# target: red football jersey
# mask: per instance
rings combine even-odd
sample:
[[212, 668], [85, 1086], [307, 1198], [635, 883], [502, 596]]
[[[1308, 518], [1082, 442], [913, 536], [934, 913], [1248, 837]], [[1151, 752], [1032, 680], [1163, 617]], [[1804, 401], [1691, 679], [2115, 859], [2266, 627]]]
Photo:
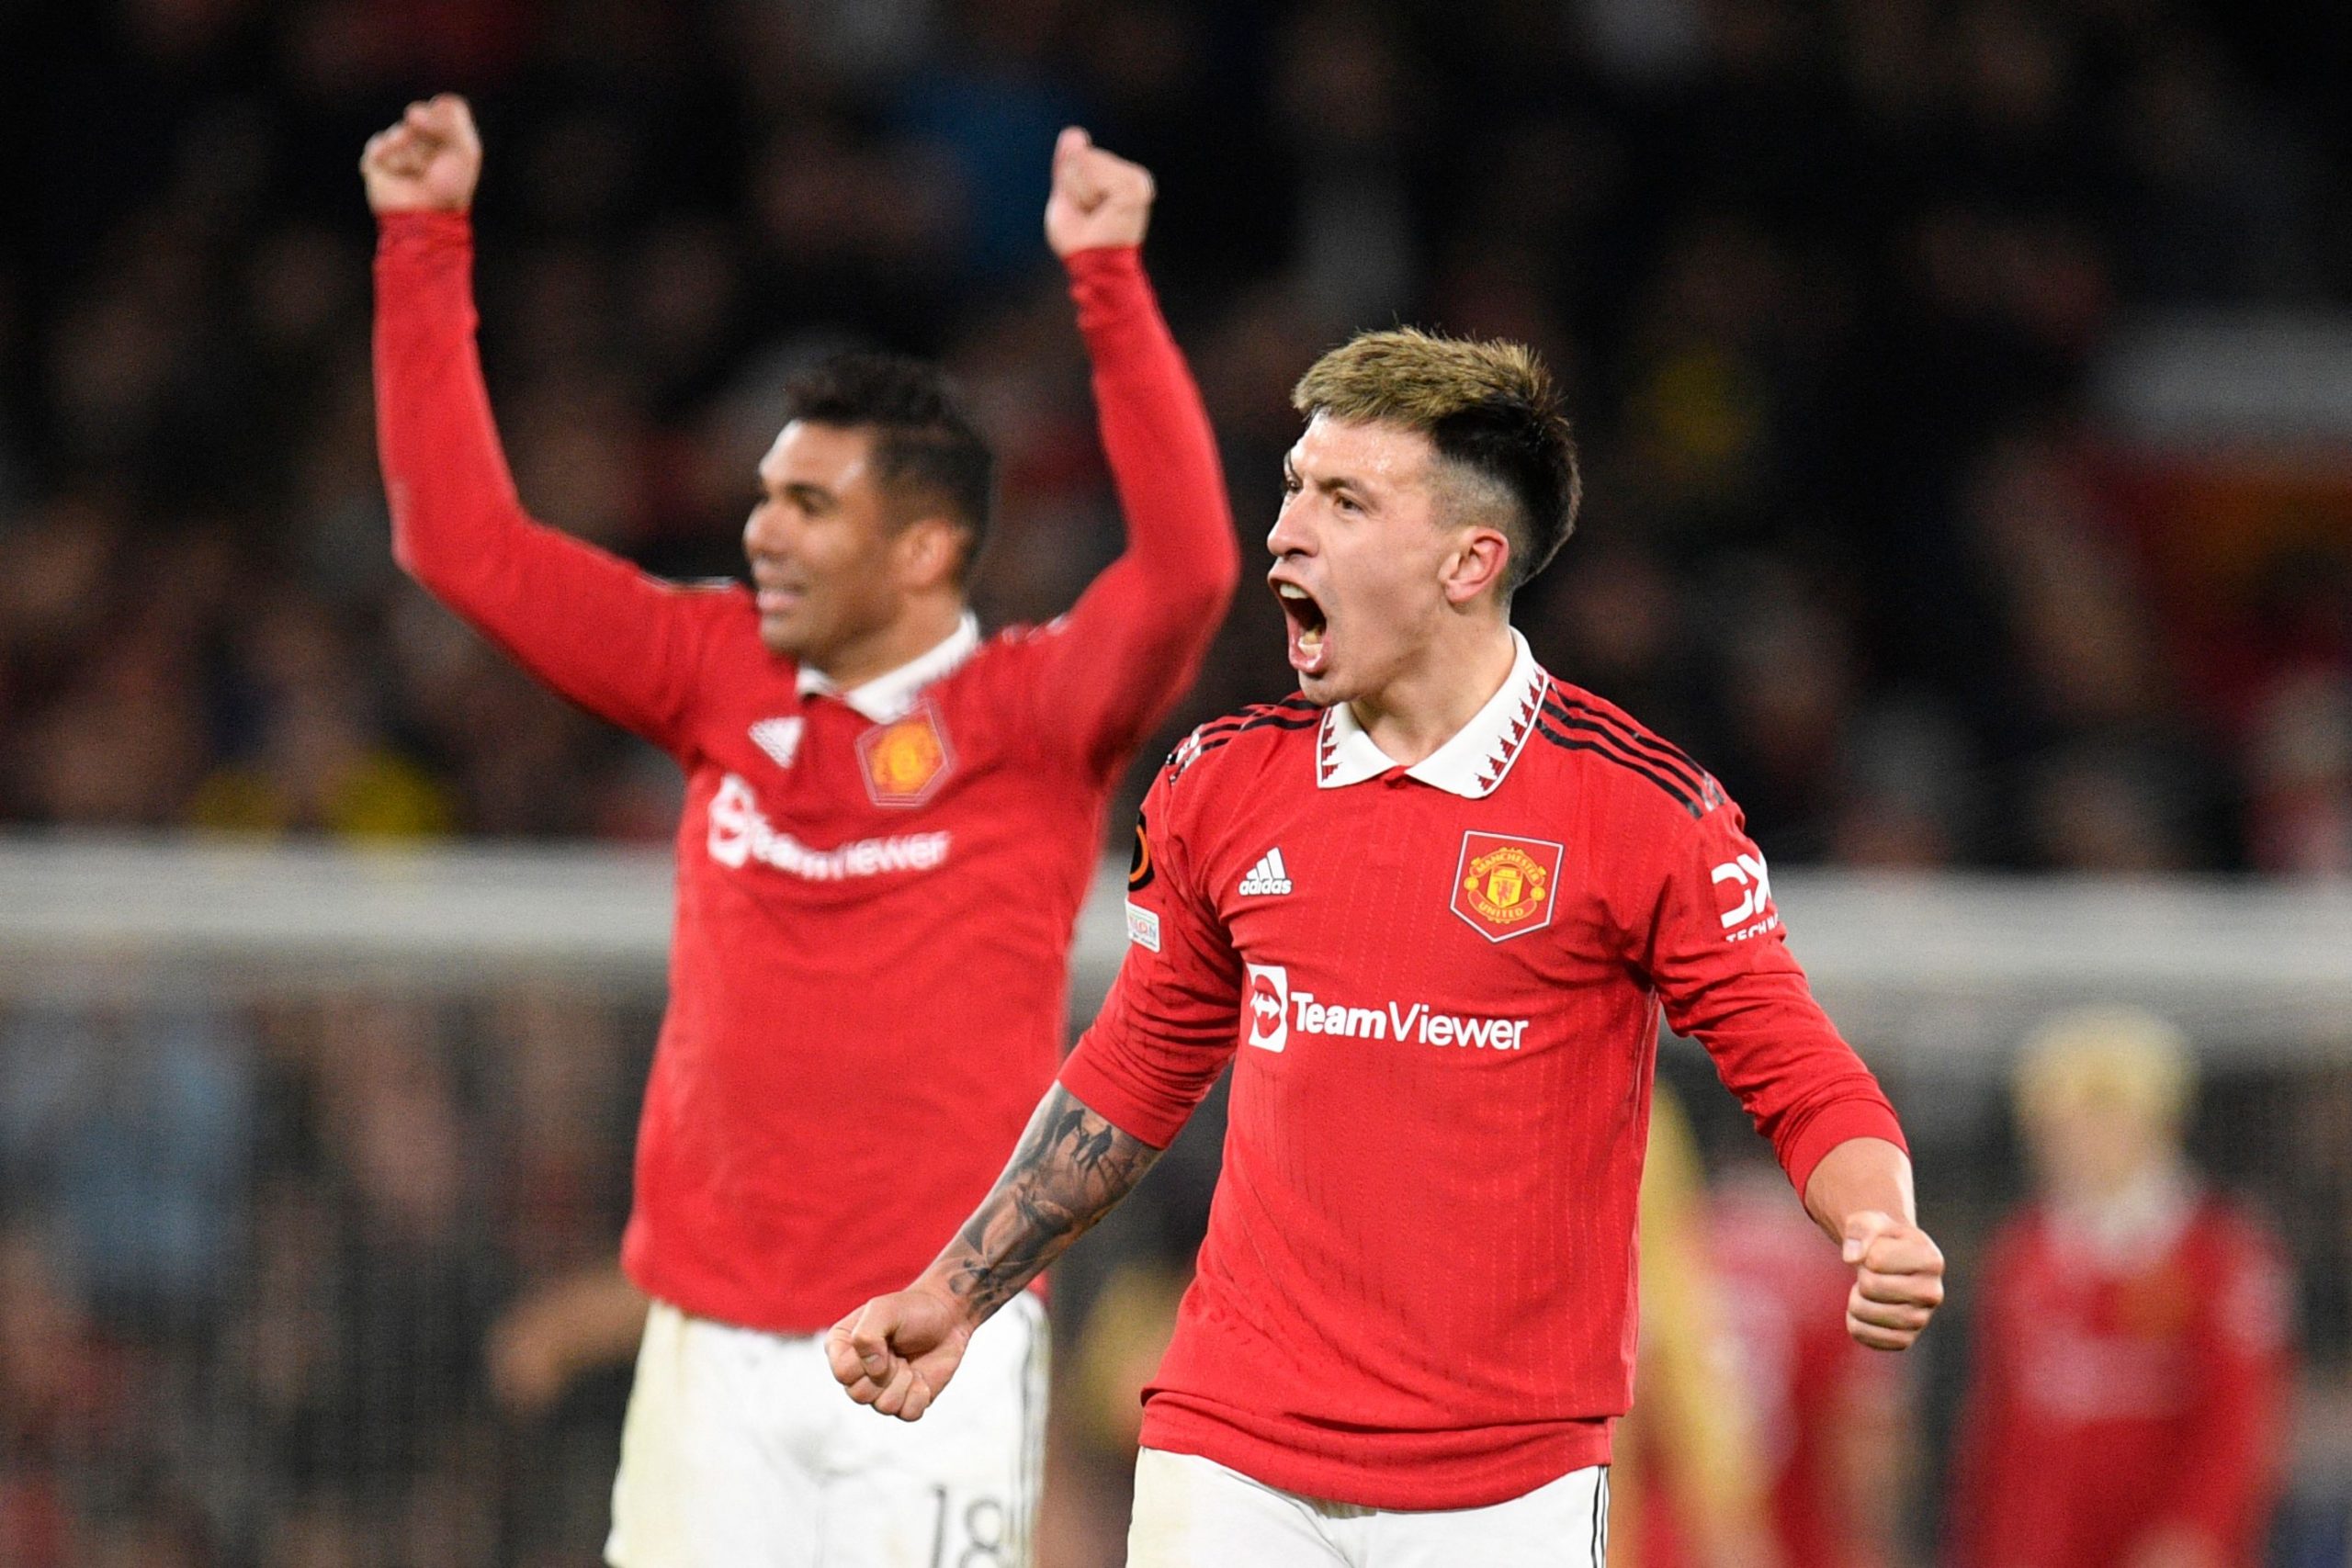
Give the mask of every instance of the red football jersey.
[[2275, 1242], [2220, 1201], [2177, 1189], [2142, 1194], [2146, 1202], [2106, 1240], [2040, 1206], [2028, 1209], [2000, 1232], [1979, 1274], [1970, 1394], [1961, 1432], [1958, 1483], [1950, 1516], [1962, 1568], [2125, 1568], [2151, 1538], [2179, 1529], [2202, 1539], [2233, 1568], [2256, 1568], [2263, 1555], [2290, 1392], [2290, 1278]]
[[1061, 1073], [1071, 1093], [1131, 1134], [1164, 1146], [1229, 1059], [1235, 1063], [1225, 1162], [1194, 1281], [1145, 1411], [1145, 1444], [1208, 1457], [1292, 1493], [1380, 1507], [1449, 1508], [1493, 1504], [1607, 1457], [1611, 1420], [1627, 1409], [1633, 1364], [1635, 1213], [1661, 1000], [1675, 1028], [1702, 1040], [1800, 1187], [1830, 1147], [1854, 1136], [1901, 1137], [1876, 1081], [1825, 1019], [1784, 944], [1762, 857], [1712, 778], [1614, 708], [1544, 673], [1517, 637], [1518, 660], [1504, 685], [1459, 735], [1413, 768], [1392, 765], [1343, 706], [1320, 711], [1298, 696], [1204, 727], [1177, 749], [1148, 797], [1130, 903], [1130, 952], [1102, 1011]]
[[1207, 419], [1132, 249], [1081, 252], [1070, 264], [1110, 465], [1129, 522], [1128, 550], [1059, 622], [981, 641], [970, 626], [911, 666], [847, 694], [764, 649], [747, 589], [670, 585], [525, 516], [500, 452], [473, 344], [469, 226], [461, 215], [389, 217], [379, 249], [376, 355], [379, 436], [400, 560], [423, 583], [557, 691], [659, 744], [685, 772], [669, 1001], [643, 1109], [625, 1264], [640, 1287], [690, 1313], [760, 1329], [808, 1333], [916, 1275], [986, 1192], [1053, 1075], [1064, 1028], [1067, 946], [1101, 846], [1104, 804], [1123, 762], [1191, 678], [1238, 575], [1238, 550]]

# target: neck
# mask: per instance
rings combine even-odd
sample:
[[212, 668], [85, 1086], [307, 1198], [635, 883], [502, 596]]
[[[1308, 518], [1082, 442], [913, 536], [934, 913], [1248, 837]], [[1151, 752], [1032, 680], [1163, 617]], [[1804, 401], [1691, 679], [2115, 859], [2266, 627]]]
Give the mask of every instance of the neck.
[[1383, 753], [1402, 766], [1410, 767], [1427, 759], [1458, 733], [1507, 681], [1517, 655], [1508, 623], [1497, 618], [1465, 626], [1460, 637], [1446, 639], [1375, 692], [1350, 700], [1351, 710]]
[[948, 594], [921, 598], [908, 604], [904, 612], [886, 625], [803, 661], [842, 689], [851, 689], [894, 671], [937, 647], [956, 632], [966, 605], [958, 595]]

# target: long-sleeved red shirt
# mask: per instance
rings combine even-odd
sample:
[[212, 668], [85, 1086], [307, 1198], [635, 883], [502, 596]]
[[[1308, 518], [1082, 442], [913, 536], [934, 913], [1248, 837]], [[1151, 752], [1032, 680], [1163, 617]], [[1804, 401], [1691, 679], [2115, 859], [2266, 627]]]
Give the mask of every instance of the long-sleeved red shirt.
[[916, 1274], [985, 1193], [1053, 1074], [1064, 1026], [1067, 946], [1100, 847], [1104, 804], [1122, 763], [1191, 679], [1238, 577], [1238, 550], [1208, 421], [1132, 248], [1080, 252], [1069, 265], [1107, 455], [1129, 527], [1126, 552], [1052, 626], [952, 640], [903, 679], [833, 694], [762, 645], [752, 598], [741, 586], [677, 587], [528, 518], [519, 502], [498, 443], [474, 345], [470, 225], [461, 214], [405, 214], [383, 220], [377, 263], [376, 369], [379, 441], [400, 563], [422, 583], [557, 692], [663, 748], [685, 772], [668, 1005], [644, 1104], [624, 1263], [642, 1289], [693, 1314], [768, 1331], [810, 1332]]
[[2183, 1191], [2124, 1246], [2099, 1247], [2040, 1205], [2018, 1216], [1997, 1235], [1980, 1275], [1969, 1397], [1960, 1431], [1958, 1475], [1950, 1520], [1961, 1568], [2127, 1568], [2148, 1542], [2177, 1532], [2194, 1539], [2229, 1568], [2254, 1568], [2262, 1561], [2291, 1389], [2290, 1280], [2275, 1241], [2228, 1204]]
[[1224, 1164], [1194, 1280], [1145, 1409], [1146, 1445], [1204, 1456], [1283, 1490], [1359, 1505], [1422, 1510], [1488, 1506], [1608, 1457], [1611, 1421], [1628, 1407], [1633, 1366], [1635, 1217], [1659, 1014], [1703, 1043], [1800, 1189], [1822, 1156], [1847, 1138], [1902, 1136], [1876, 1082], [1817, 1008], [1782, 936], [1762, 858], [1713, 779], [1613, 708], [1545, 674], [1521, 643], [1511, 677], [1461, 734], [1411, 769], [1390, 764], [1347, 713], [1293, 698], [1204, 727], [1179, 748], [1148, 795], [1122, 975], [1060, 1077], [1069, 1092], [1133, 1136], [1164, 1146], [1229, 1061], [1234, 1070]]

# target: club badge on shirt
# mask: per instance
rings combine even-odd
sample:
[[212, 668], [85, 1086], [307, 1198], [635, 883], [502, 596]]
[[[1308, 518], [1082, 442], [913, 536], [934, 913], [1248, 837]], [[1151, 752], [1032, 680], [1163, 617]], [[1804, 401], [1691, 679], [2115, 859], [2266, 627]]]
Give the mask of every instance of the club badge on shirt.
[[943, 728], [932, 705], [926, 701], [897, 720], [867, 729], [856, 741], [869, 795], [877, 806], [909, 807], [927, 802], [954, 770], [954, 759]]
[[1525, 838], [1466, 831], [1453, 882], [1451, 904], [1453, 912], [1491, 942], [1498, 942], [1542, 929], [1551, 924], [1556, 883], [1565, 852], [1561, 844]]

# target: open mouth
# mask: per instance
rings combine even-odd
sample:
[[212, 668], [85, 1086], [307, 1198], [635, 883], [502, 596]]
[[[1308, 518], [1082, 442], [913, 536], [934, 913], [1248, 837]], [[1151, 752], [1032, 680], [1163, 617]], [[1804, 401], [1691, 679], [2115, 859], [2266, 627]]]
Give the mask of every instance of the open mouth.
[[1319, 603], [1306, 590], [1289, 581], [1277, 581], [1273, 587], [1288, 625], [1288, 659], [1293, 669], [1303, 675], [1319, 675], [1328, 668], [1329, 651], [1328, 616]]

